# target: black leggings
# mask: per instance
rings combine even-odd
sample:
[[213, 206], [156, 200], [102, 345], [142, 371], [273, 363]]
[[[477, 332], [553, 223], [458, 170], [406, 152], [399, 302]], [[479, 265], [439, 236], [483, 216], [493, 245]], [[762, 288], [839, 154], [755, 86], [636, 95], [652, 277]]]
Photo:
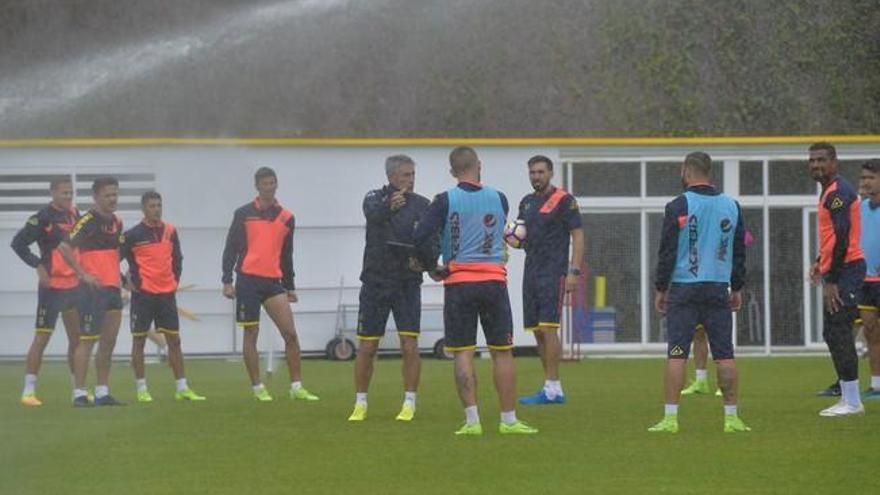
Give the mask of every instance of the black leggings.
[[856, 352], [853, 331], [853, 325], [858, 315], [858, 308], [854, 306], [846, 306], [834, 314], [824, 311], [824, 323], [823, 336], [831, 354], [834, 366], [840, 380], [847, 381], [858, 380], [858, 357]]

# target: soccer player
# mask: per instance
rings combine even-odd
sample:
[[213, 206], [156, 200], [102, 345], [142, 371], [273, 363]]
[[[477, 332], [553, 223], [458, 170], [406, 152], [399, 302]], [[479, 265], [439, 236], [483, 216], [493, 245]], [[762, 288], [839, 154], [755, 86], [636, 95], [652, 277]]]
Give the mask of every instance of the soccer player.
[[648, 431], [674, 433], [678, 431], [678, 407], [685, 376], [687, 359], [696, 325], [703, 323], [716, 362], [718, 381], [724, 396], [724, 432], [750, 431], [737, 414], [737, 373], [732, 342], [732, 310], [739, 310], [742, 303], [741, 291], [745, 281], [745, 229], [739, 204], [731, 198], [717, 191], [711, 184], [711, 158], [704, 152], [693, 152], [686, 156], [681, 171], [685, 192], [666, 205], [656, 276], [655, 306], [659, 313], [666, 315], [668, 332], [668, 353], [665, 376], [665, 417]]
[[859, 306], [865, 337], [867, 341], [871, 375], [870, 387], [863, 393], [863, 399], [880, 400], [880, 322], [877, 317], [880, 310], [880, 159], [873, 159], [862, 164], [860, 178], [860, 187], [866, 196], [861, 202], [861, 221], [863, 225], [861, 243], [866, 262], [866, 274], [864, 283], [860, 293]]
[[[36, 396], [36, 385], [44, 351], [54, 330], [60, 312], [68, 338], [68, 363], [72, 377], [74, 372], [74, 354], [79, 341], [79, 316], [76, 306], [79, 283], [75, 273], [63, 259], [57, 248], [60, 243], [69, 238], [69, 233], [79, 218], [79, 213], [72, 203], [73, 187], [69, 175], [51, 180], [50, 185], [51, 202], [29, 218], [13, 239], [11, 245], [16, 254], [28, 265], [35, 269], [38, 279], [38, 302], [36, 315], [35, 334], [27, 356], [24, 384], [21, 400], [22, 405], [34, 407], [43, 404]], [[39, 257], [32, 253], [30, 247], [32, 243], [37, 243], [40, 253]]]
[[[553, 173], [553, 161], [546, 156], [536, 155], [528, 160], [529, 179], [535, 192], [527, 195], [520, 201], [518, 218], [525, 222], [527, 237], [523, 247], [526, 253], [523, 284], [523, 310], [525, 331], [534, 333], [545, 376], [544, 386], [533, 395], [520, 398], [519, 403], [525, 405], [548, 404], [561, 404], [566, 401], [559, 374], [559, 365], [562, 349], [559, 333], [561, 308], [563, 301], [563, 290], [566, 297], [576, 289], [584, 257], [584, 238], [578, 204], [573, 196], [551, 184]], [[570, 263], [568, 259], [570, 241], [573, 247]]]
[[[97, 381], [94, 406], [117, 406], [125, 404], [116, 400], [109, 392], [109, 379], [112, 355], [120, 324], [122, 305], [120, 289], [119, 248], [123, 241], [123, 223], [115, 214], [119, 192], [118, 181], [112, 177], [98, 177], [92, 184], [94, 207], [81, 217], [70, 233], [69, 240], [61, 242], [59, 249], [64, 259], [77, 274], [81, 285], [80, 329], [81, 333], [74, 360], [75, 383], [73, 404], [77, 407], [90, 407], [85, 386], [90, 356], [95, 342], [99, 341], [95, 362]], [[78, 258], [74, 250], [79, 252]]]
[[820, 142], [809, 146], [809, 170], [812, 178], [821, 184], [822, 188], [818, 206], [819, 256], [810, 269], [810, 278], [815, 283], [821, 283], [823, 287], [823, 336], [828, 346], [841, 388], [842, 398], [835, 404], [821, 411], [819, 415], [827, 417], [865, 414], [858, 388], [858, 360], [852, 328], [858, 314], [858, 296], [865, 278], [866, 264], [860, 244], [861, 230], [861, 210], [857, 193], [850, 183], [838, 175], [838, 166], [836, 150], [830, 143]]
[[396, 155], [386, 158], [385, 169], [389, 184], [380, 189], [369, 191], [363, 202], [363, 210], [367, 224], [360, 293], [357, 337], [359, 344], [354, 373], [356, 394], [354, 409], [348, 421], [364, 421], [367, 416], [367, 395], [379, 341], [384, 336], [388, 315], [393, 312], [400, 342], [403, 361], [404, 402], [396, 420], [411, 421], [415, 413], [420, 370], [418, 339], [420, 330], [422, 273], [409, 269], [413, 252], [405, 247], [412, 245], [415, 225], [429, 203], [427, 199], [413, 192], [415, 177], [415, 162], [407, 155]]
[[[236, 316], [238, 324], [244, 328], [243, 351], [245, 365], [250, 378], [255, 401], [266, 402], [274, 400], [260, 380], [259, 357], [256, 346], [259, 331], [260, 307], [264, 307], [285, 341], [285, 353], [291, 382], [289, 398], [315, 402], [320, 399], [303, 387], [301, 380], [300, 348], [290, 304], [298, 301], [295, 289], [292, 251], [295, 221], [294, 215], [276, 201], [277, 179], [275, 171], [267, 167], [260, 167], [255, 174], [255, 186], [259, 194], [255, 200], [237, 209], [228, 233], [223, 254], [222, 271], [223, 293], [225, 297], [236, 300]], [[237, 274], [233, 286], [233, 268]]]
[[[480, 183], [481, 164], [475, 151], [468, 147], [457, 147], [450, 154], [451, 175], [458, 180], [458, 185], [436, 196], [417, 225], [414, 237], [420, 263], [435, 279], [444, 281], [444, 321], [446, 349], [455, 354], [455, 380], [459, 396], [465, 410], [465, 423], [455, 435], [482, 435], [482, 429], [477, 404], [476, 380], [473, 363], [476, 346], [477, 323], [481, 323], [493, 362], [494, 383], [499, 396], [501, 413], [499, 432], [503, 434], [535, 434], [538, 430], [517, 419], [515, 409], [515, 366], [513, 358], [512, 321], [503, 256], [503, 230], [508, 210], [507, 198], [501, 193]], [[437, 233], [441, 233], [441, 248], [445, 266], [438, 266], [433, 241]]]
[[157, 330], [166, 336], [169, 361], [176, 381], [176, 400], [202, 401], [206, 399], [189, 388], [185, 376], [179, 332], [179, 321], [176, 299], [176, 292], [182, 271], [183, 258], [178, 233], [172, 224], [162, 221], [162, 197], [158, 192], [148, 191], [142, 195], [141, 204], [144, 218], [140, 224], [125, 232], [125, 241], [122, 248], [122, 256], [129, 265], [128, 284], [131, 291], [130, 325], [132, 336], [132, 366], [135, 372], [137, 400], [144, 403], [153, 401], [146, 384], [144, 360], [144, 349], [149, 331], [154, 322]]

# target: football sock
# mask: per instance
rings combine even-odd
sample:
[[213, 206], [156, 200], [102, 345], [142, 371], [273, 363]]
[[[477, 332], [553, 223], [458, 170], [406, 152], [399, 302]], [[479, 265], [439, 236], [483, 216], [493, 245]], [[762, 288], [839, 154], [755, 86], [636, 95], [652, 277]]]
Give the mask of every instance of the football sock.
[[513, 424], [517, 422], [516, 413], [515, 411], [511, 411], [507, 412], [501, 412], [501, 422], [507, 424]]
[[664, 414], [668, 416], [670, 415], [675, 416], [677, 415], [678, 411], [678, 404], [665, 404], [664, 410]]
[[848, 405], [856, 407], [861, 404], [860, 394], [858, 388], [859, 384], [858, 380], [846, 381], [840, 380], [843, 399]]
[[407, 402], [414, 410], [416, 403], [416, 392], [412, 391], [413, 392], [407, 391], [405, 393], [404, 401], [405, 405]]
[[188, 385], [187, 380], [186, 378], [181, 378], [177, 380], [176, 381], [176, 391], [181, 392], [187, 389], [188, 389]]
[[146, 391], [147, 389], [146, 379], [144, 378], [140, 378], [142, 379], [136, 379], [136, 390], [139, 392]]
[[102, 398], [108, 395], [109, 395], [109, 387], [106, 385], [96, 385], [95, 390], [95, 397], [98, 398]]
[[735, 405], [724, 405], [724, 414], [727, 415], [736, 415], [737, 413], [737, 405], [733, 404]]
[[356, 404], [361, 404], [366, 405], [367, 403], [367, 393], [356, 393]]
[[295, 392], [302, 388], [303, 388], [302, 385], [301, 381], [293, 381], [295, 382], [291, 382], [291, 390]]
[[31, 395], [35, 393], [35, 389], [37, 381], [37, 376], [33, 374], [26, 374], [24, 378], [24, 384], [23, 395]]
[[701, 381], [705, 381], [707, 378], [707, 370], [705, 369], [696, 369], [695, 374], [696, 380]]
[[476, 406], [469, 406], [464, 409], [466, 418], [466, 423], [469, 425], [479, 424], [480, 420], [478, 411], [478, 407]]

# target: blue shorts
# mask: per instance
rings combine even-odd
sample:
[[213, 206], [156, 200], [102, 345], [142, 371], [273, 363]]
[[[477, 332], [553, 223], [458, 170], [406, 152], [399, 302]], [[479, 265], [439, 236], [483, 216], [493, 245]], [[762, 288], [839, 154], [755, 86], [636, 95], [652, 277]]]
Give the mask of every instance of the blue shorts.
[[563, 301], [565, 277], [541, 276], [530, 276], [526, 275], [523, 279], [523, 322], [525, 331], [535, 331], [541, 328], [559, 328], [560, 316]]
[[420, 332], [421, 304], [421, 284], [417, 282], [384, 284], [380, 282], [364, 282], [360, 288], [357, 337], [362, 340], [378, 340], [384, 336], [389, 315], [393, 313], [395, 323], [399, 335], [418, 337]]
[[130, 322], [131, 334], [137, 337], [145, 336], [154, 323], [158, 331], [175, 334], [179, 332], [179, 319], [175, 293], [161, 294], [152, 294], [136, 291], [131, 294]]
[[120, 289], [116, 287], [94, 287], [83, 285], [81, 287], [80, 308], [80, 330], [82, 339], [96, 339], [100, 336], [105, 316], [109, 311], [122, 311], [122, 302]]
[[236, 321], [241, 326], [249, 326], [258, 325], [260, 321], [260, 312], [263, 302], [272, 297], [287, 293], [287, 289], [283, 287], [280, 280], [238, 273], [236, 280], [235, 288], [236, 294]]
[[668, 339], [667, 356], [671, 359], [688, 359], [696, 326], [701, 324], [706, 333], [714, 360], [734, 359], [734, 353], [732, 339], [732, 312], [730, 308], [728, 285], [723, 283], [672, 283], [668, 293], [666, 318]]
[[56, 326], [59, 313], [68, 312], [66, 311], [77, 309], [79, 304], [80, 291], [78, 287], [69, 289], [56, 289], [45, 287], [39, 287], [38, 292], [38, 301], [35, 328], [37, 332], [44, 333], [52, 333]]
[[446, 349], [450, 351], [471, 350], [476, 348], [476, 336], [478, 321], [482, 326], [488, 348], [496, 350], [509, 350], [513, 348], [512, 317], [506, 282], [490, 281], [488, 282], [460, 283], [444, 286], [444, 322], [445, 332], [444, 337]]
[[880, 311], [880, 282], [872, 281], [866, 281], [859, 292], [858, 305], [860, 310], [865, 311], [872, 311], [876, 312]]

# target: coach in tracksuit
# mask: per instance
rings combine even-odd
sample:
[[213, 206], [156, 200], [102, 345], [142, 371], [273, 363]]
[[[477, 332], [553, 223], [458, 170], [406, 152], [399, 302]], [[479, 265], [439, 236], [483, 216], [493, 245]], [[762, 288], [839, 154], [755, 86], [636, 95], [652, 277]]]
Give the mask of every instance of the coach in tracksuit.
[[686, 363], [697, 323], [704, 324], [718, 371], [718, 383], [724, 395], [724, 432], [749, 431], [737, 414], [737, 377], [732, 340], [732, 311], [738, 310], [742, 303], [741, 291], [745, 280], [745, 229], [739, 204], [727, 195], [719, 193], [711, 184], [711, 158], [704, 152], [693, 152], [686, 157], [681, 170], [685, 192], [666, 205], [656, 276], [655, 306], [667, 319], [668, 343], [665, 389], [666, 402], [664, 420], [648, 430], [673, 433], [678, 431], [678, 404], [685, 377]]
[[384, 335], [389, 314], [393, 312], [403, 358], [404, 403], [396, 419], [400, 421], [411, 421], [414, 417], [420, 370], [418, 339], [420, 333], [422, 273], [410, 269], [412, 238], [416, 223], [429, 204], [427, 199], [413, 192], [415, 177], [415, 162], [407, 155], [394, 155], [386, 158], [385, 167], [389, 185], [367, 192], [363, 202], [363, 211], [366, 221], [366, 235], [361, 282], [357, 335], [359, 342], [354, 374], [356, 394], [355, 407], [348, 421], [364, 421], [367, 414], [367, 394], [373, 370], [373, 364], [379, 342]]
[[812, 178], [821, 184], [822, 188], [818, 206], [819, 256], [809, 272], [813, 282], [822, 284], [824, 301], [823, 324], [823, 336], [829, 349], [841, 386], [842, 398], [838, 403], [821, 411], [820, 416], [841, 416], [864, 413], [858, 388], [858, 361], [852, 330], [853, 325], [858, 315], [858, 297], [864, 281], [866, 266], [863, 252], [860, 245], [861, 229], [860, 204], [858, 194], [850, 183], [838, 175], [838, 166], [836, 150], [832, 144], [820, 142], [809, 146], [809, 168]]

